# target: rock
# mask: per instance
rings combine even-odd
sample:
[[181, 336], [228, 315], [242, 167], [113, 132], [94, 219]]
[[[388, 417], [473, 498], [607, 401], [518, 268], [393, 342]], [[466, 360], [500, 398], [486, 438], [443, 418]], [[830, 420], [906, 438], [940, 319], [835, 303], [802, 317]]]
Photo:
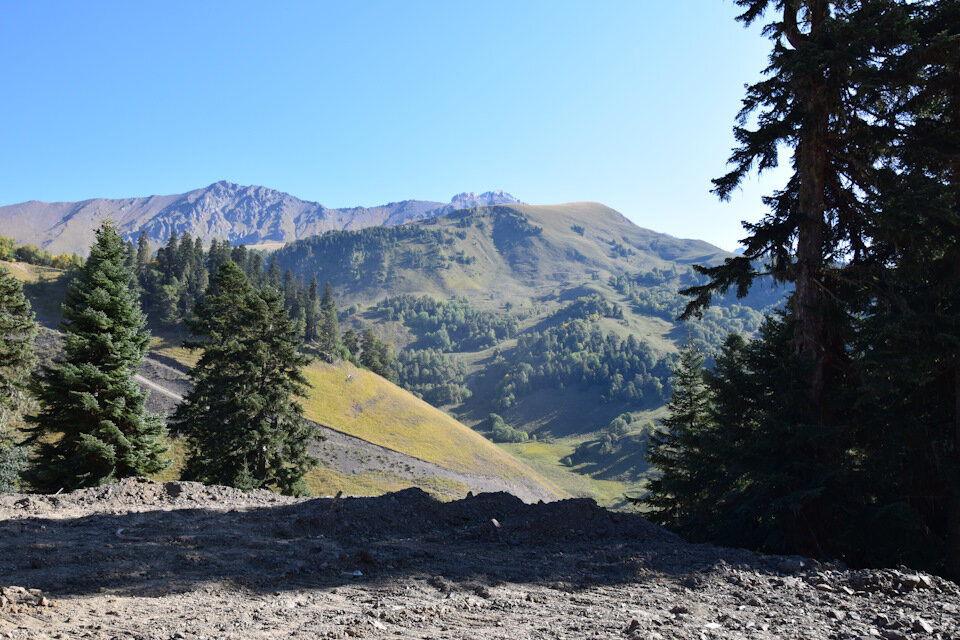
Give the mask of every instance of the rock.
[[793, 574], [802, 570], [805, 566], [804, 561], [798, 558], [789, 557], [787, 558], [782, 558], [777, 562], [776, 567], [777, 571], [787, 574]]
[[828, 611], [828, 616], [838, 621], [842, 621], [847, 617], [845, 612], [837, 609], [832, 609]]
[[641, 627], [641, 623], [637, 619], [633, 618], [630, 622], [624, 631], [624, 633], [629, 635], [636, 631]]
[[918, 617], [913, 623], [911, 628], [915, 632], [929, 635], [934, 633], [934, 629], [932, 625], [928, 622]]
[[922, 582], [920, 576], [917, 574], [907, 574], [898, 576], [898, 583], [908, 589], [914, 589], [919, 588]]

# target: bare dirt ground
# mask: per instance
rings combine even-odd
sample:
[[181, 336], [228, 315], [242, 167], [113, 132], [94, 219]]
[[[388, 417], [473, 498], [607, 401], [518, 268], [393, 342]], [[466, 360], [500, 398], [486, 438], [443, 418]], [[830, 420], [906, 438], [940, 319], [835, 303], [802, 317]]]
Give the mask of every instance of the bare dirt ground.
[[113, 485], [56, 496], [0, 495], [0, 638], [258, 639], [263, 638], [504, 638], [630, 638], [960, 638], [960, 589], [951, 582], [903, 569], [854, 571], [811, 561], [687, 543], [635, 515], [605, 511], [586, 499], [527, 505], [508, 494], [483, 494], [444, 504], [415, 489], [376, 498], [298, 499], [183, 482], [157, 483], [130, 478]]

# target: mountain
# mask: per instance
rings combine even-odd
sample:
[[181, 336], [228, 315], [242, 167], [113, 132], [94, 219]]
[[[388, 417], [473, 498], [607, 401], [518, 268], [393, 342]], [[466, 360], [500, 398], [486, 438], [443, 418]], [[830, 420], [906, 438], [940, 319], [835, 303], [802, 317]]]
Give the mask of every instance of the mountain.
[[[614, 210], [599, 203], [580, 202], [559, 205], [483, 204], [396, 225], [336, 230], [286, 243], [268, 258], [295, 277], [277, 279], [302, 287], [313, 278], [333, 284], [342, 330], [372, 328], [379, 339], [393, 343], [397, 353], [396, 373], [400, 386], [491, 439], [532, 468], [557, 493], [592, 497], [607, 505], [623, 505], [625, 493], [641, 490], [649, 469], [644, 458], [646, 443], [669, 398], [674, 358], [679, 344], [691, 338], [712, 355], [730, 332], [755, 333], [768, 309], [786, 294], [761, 282], [741, 301], [731, 294], [719, 297], [699, 320], [677, 322], [686, 300], [677, 291], [704, 281], [692, 265], [715, 264], [734, 255], [704, 241], [678, 238], [639, 227]], [[192, 305], [190, 283], [205, 278], [181, 272], [163, 253], [144, 274], [145, 304], [160, 327], [175, 331], [181, 325], [175, 316]], [[54, 282], [32, 284], [37, 303], [53, 303]], [[263, 261], [256, 253], [244, 265], [255, 281], [264, 282]], [[284, 293], [293, 313], [306, 313], [294, 286]], [[455, 196], [452, 207], [506, 194], [470, 195]], [[346, 413], [348, 425], [360, 415], [352, 404]], [[332, 402], [344, 389], [327, 396]]]
[[429, 201], [408, 200], [371, 207], [333, 209], [318, 203], [301, 200], [289, 194], [259, 186], [243, 186], [222, 181], [183, 194], [121, 199], [94, 199], [77, 202], [49, 203], [34, 201], [0, 207], [0, 229], [21, 244], [34, 244], [53, 253], [86, 253], [99, 221], [109, 216], [113, 218], [122, 234], [133, 240], [144, 230], [155, 247], [164, 243], [171, 233], [181, 234], [188, 232], [208, 244], [213, 239], [227, 239], [233, 244], [283, 243], [333, 230], [358, 229], [372, 226], [391, 225], [427, 218], [470, 206], [520, 202], [516, 198], [502, 191], [457, 194], [447, 204]]
[[[341, 309], [341, 327], [370, 328], [397, 347], [399, 383], [492, 438], [568, 493], [593, 497], [603, 504], [622, 504], [624, 492], [640, 490], [646, 474], [645, 445], [669, 397], [674, 356], [680, 343], [691, 338], [713, 354], [731, 331], [749, 335], [756, 331], [769, 308], [779, 303], [785, 292], [760, 282], [745, 299], [721, 295], [702, 318], [688, 322], [675, 321], [686, 301], [678, 290], [704, 281], [691, 266], [716, 264], [733, 255], [701, 240], [682, 239], [638, 227], [616, 211], [598, 203], [583, 202], [558, 205], [509, 205], [479, 206], [397, 226], [333, 232], [292, 242], [273, 253], [281, 270], [288, 269], [304, 280], [330, 281]], [[499, 414], [502, 425], [489, 414]]]

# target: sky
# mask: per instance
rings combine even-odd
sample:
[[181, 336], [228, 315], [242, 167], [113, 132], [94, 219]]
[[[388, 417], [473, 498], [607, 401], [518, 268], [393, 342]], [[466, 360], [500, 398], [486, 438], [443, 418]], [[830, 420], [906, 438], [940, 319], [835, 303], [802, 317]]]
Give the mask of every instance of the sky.
[[460, 1], [391, 0], [248, 2], [0, 0], [0, 205], [32, 200], [69, 201], [179, 193], [221, 180], [266, 186], [331, 207], [368, 206], [407, 199], [447, 201], [458, 192], [502, 189], [533, 205], [594, 200], [615, 208], [640, 226], [733, 249], [745, 234], [739, 222], [763, 216], [761, 197], [786, 181], [785, 168], [749, 183], [726, 204], [711, 194], [711, 179], [723, 175], [733, 142], [732, 128], [746, 84], [759, 80], [771, 45], [756, 29], [736, 24], [734, 0]]

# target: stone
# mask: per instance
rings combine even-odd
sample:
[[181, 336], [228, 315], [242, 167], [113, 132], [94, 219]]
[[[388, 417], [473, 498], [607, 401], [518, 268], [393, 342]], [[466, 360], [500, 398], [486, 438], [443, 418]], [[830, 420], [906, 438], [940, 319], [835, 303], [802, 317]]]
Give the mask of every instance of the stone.
[[917, 633], [921, 633], [929, 635], [934, 633], [934, 629], [932, 625], [928, 622], [918, 617], [913, 623], [911, 627], [913, 631]]

